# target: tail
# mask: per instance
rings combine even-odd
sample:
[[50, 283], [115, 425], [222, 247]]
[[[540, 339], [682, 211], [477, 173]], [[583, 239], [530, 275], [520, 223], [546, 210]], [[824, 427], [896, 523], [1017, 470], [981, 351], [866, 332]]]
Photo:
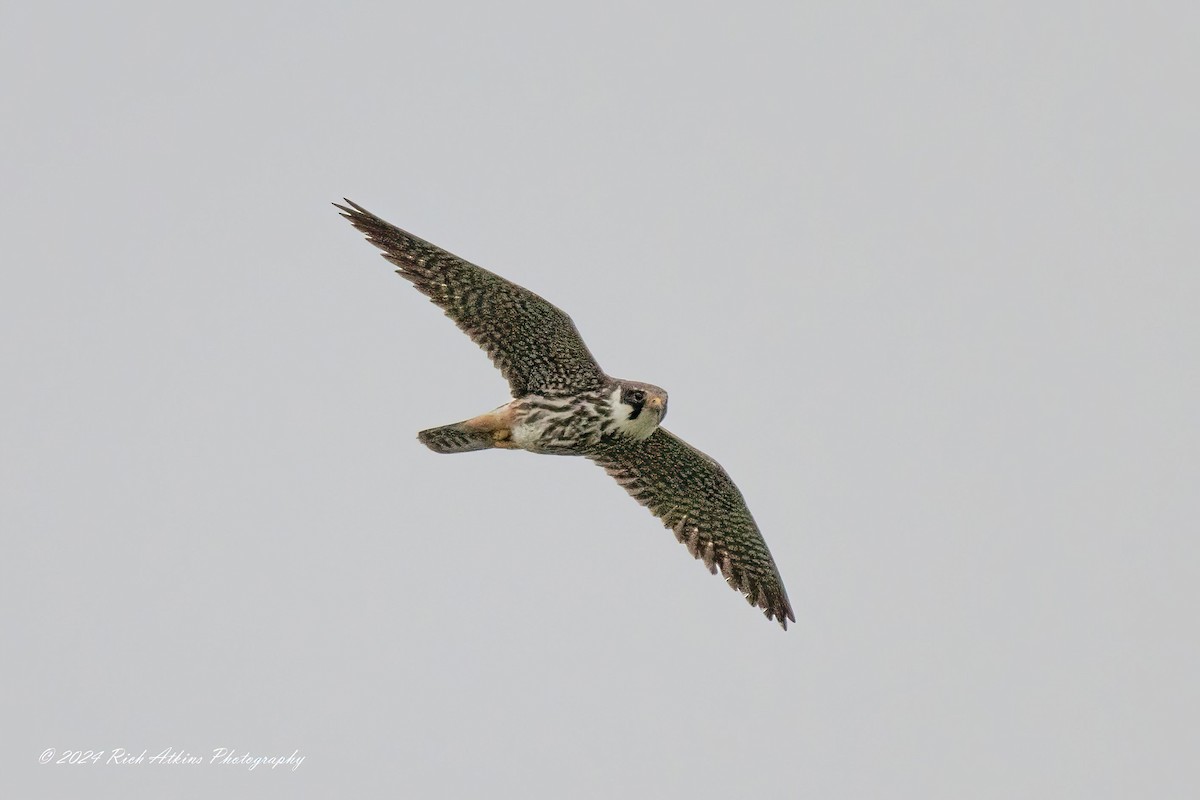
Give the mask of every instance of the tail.
[[419, 440], [435, 453], [460, 453], [488, 449], [496, 446], [496, 441], [492, 432], [469, 427], [462, 422], [425, 430], [418, 433]]

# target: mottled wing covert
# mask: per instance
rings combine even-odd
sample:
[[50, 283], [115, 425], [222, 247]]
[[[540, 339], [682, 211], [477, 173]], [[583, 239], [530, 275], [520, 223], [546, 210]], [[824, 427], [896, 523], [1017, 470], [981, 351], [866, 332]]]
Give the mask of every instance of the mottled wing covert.
[[663, 521], [696, 558], [701, 559], [714, 575], [719, 569], [731, 587], [743, 593], [751, 604], [762, 608], [767, 618], [776, 620], [786, 629], [788, 620], [795, 621], [779, 572], [742, 496], [725, 471], [715, 461], [660, 427], [647, 440], [617, 440], [588, 455], [622, 485], [630, 495]]
[[437, 305], [487, 353], [509, 384], [514, 398], [532, 394], [573, 393], [594, 389], [603, 383], [604, 375], [567, 314], [534, 293], [393, 226], [347, 199], [348, 207], [335, 204], [346, 218], [383, 252], [383, 256], [398, 267], [397, 273], [408, 279]]

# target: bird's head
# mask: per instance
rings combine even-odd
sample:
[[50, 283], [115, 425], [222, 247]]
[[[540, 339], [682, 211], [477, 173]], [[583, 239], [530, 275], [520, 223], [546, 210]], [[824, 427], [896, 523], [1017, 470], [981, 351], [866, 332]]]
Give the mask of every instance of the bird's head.
[[617, 429], [621, 435], [638, 440], [648, 438], [659, 425], [666, 414], [668, 396], [666, 391], [654, 385], [632, 381], [619, 381], [613, 392], [612, 399], [613, 411]]

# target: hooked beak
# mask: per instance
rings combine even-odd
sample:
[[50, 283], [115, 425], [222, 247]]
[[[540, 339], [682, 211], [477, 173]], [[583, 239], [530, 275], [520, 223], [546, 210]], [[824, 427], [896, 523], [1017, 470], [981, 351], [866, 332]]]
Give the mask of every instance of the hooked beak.
[[666, 407], [664, 399], [656, 396], [651, 398], [646, 402], [647, 407], [654, 411], [656, 413], [660, 420], [665, 417]]

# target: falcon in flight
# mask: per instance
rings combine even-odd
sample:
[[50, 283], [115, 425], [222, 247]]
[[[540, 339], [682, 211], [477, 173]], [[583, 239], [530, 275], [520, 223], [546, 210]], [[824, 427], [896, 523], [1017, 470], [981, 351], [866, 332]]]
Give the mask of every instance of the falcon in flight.
[[655, 385], [610, 377], [597, 364], [568, 315], [534, 293], [397, 228], [347, 199], [347, 206], [334, 205], [409, 280], [486, 352], [509, 383], [513, 400], [492, 411], [461, 422], [421, 431], [417, 438], [435, 453], [458, 453], [494, 448], [587, 457], [605, 469], [629, 494], [661, 520], [714, 575], [719, 570], [730, 586], [786, 629], [788, 620], [795, 621], [779, 572], [739, 490], [718, 463], [660, 426], [667, 410], [667, 392]]

